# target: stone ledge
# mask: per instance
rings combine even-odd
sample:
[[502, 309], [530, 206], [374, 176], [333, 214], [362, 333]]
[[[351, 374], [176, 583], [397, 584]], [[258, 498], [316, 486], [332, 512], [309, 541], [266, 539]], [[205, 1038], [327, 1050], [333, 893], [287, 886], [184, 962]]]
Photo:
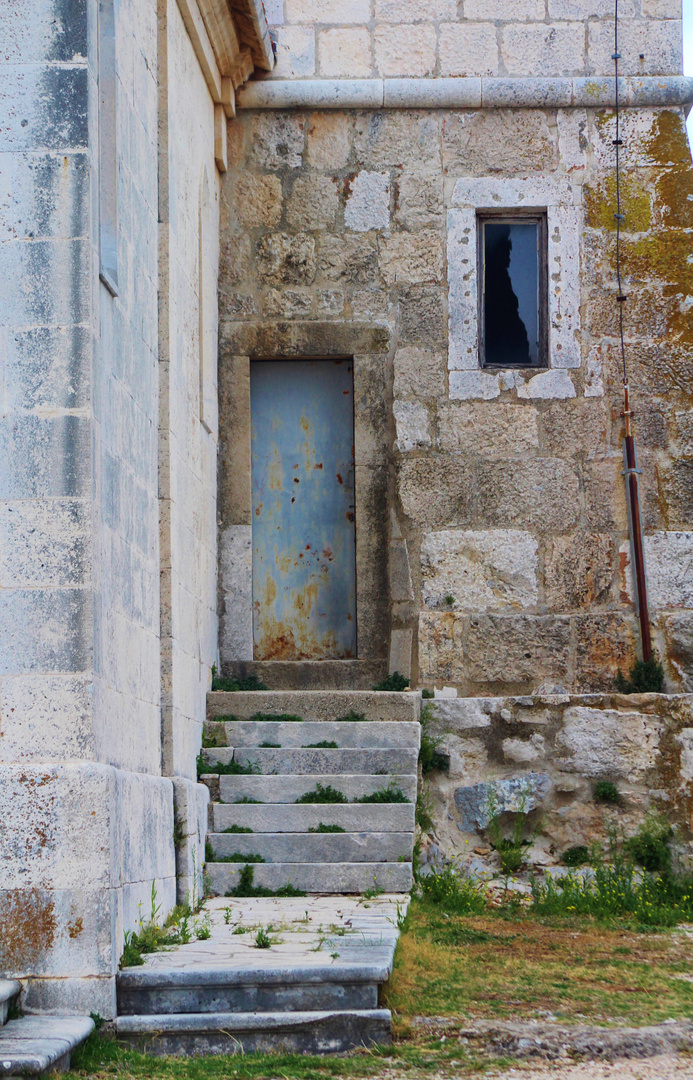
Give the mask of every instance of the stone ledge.
[[[457, 78], [364, 79], [354, 80], [345, 79], [267, 80], [251, 82], [238, 91], [238, 107], [245, 109], [282, 109], [291, 108], [324, 109], [412, 108], [433, 109], [613, 107], [615, 103], [615, 79], [611, 77], [545, 78]], [[619, 80], [619, 101], [624, 108], [690, 106], [693, 101], [693, 78], [680, 76], [628, 77]]]

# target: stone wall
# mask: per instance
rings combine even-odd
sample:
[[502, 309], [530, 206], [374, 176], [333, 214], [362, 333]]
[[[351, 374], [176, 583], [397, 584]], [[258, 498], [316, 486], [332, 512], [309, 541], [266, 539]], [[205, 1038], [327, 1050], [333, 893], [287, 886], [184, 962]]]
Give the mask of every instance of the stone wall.
[[[693, 858], [693, 697], [656, 695], [590, 695], [579, 697], [549, 695], [540, 697], [449, 699], [426, 703], [429, 732], [441, 740], [440, 751], [449, 756], [449, 772], [432, 772], [423, 785], [435, 824], [423, 841], [423, 865], [440, 863], [441, 858], [456, 859], [473, 871], [494, 874], [498, 871], [497, 856], [488, 851], [489, 805], [497, 807], [503, 832], [519, 811], [527, 815], [526, 837], [534, 836], [526, 857], [531, 867], [555, 866], [567, 848], [604, 841], [610, 828], [632, 836], [648, 812], [664, 813], [676, 827], [678, 852], [686, 859]], [[609, 779], [619, 791], [620, 805], [601, 804], [594, 796], [594, 784]]]
[[[291, 339], [292, 354], [327, 324], [345, 336], [380, 327], [390, 344], [356, 410], [376, 417], [369, 440], [356, 450], [357, 466], [375, 460], [390, 470], [390, 487], [382, 491], [391, 512], [389, 618], [392, 665], [425, 685], [448, 683], [464, 694], [503, 694], [560, 688], [562, 692], [608, 690], [618, 667], [628, 668], [637, 654], [637, 624], [632, 605], [621, 445], [622, 388], [617, 346], [614, 258], [613, 114], [593, 110], [488, 110], [244, 111], [230, 128], [231, 169], [224, 179], [220, 295], [221, 355], [228, 357], [241, 337], [278, 356]], [[692, 552], [691, 338], [688, 318], [691, 166], [681, 110], [632, 109], [624, 115], [624, 254], [627, 350], [641, 462], [643, 510], [655, 637], [672, 689], [691, 689], [693, 604], [685, 572]], [[547, 207], [549, 223], [550, 368], [541, 372], [481, 372], [476, 359], [475, 209], [487, 205]], [[222, 438], [234, 444], [233, 411], [222, 415]], [[236, 455], [233, 483], [241, 485], [249, 462]]]
[[[352, 78], [389, 77], [504, 76], [510, 77], [611, 74], [613, 69], [613, 3], [609, 0], [364, 0], [270, 0], [265, 5], [279, 51], [274, 78]], [[620, 7], [623, 75], [673, 74], [681, 71], [681, 0], [627, 0]]]
[[[165, 25], [161, 19], [160, 91], [161, 95], [160, 139], [162, 224], [161, 229], [161, 382], [160, 443], [162, 459], [162, 608], [164, 772], [194, 779], [212, 667], [217, 655], [216, 583], [216, 462], [218, 427], [216, 403], [217, 278], [219, 222], [219, 180], [214, 158], [214, 106], [176, 1], [167, 0]], [[201, 354], [205, 337], [211, 362], [204, 373]]]

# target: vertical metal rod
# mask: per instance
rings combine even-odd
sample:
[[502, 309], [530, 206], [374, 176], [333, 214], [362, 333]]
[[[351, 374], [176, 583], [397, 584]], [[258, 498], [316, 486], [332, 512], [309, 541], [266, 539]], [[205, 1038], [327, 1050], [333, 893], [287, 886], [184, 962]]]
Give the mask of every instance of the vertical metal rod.
[[652, 658], [651, 632], [648, 605], [643, 534], [639, 495], [637, 453], [632, 426], [624, 335], [624, 307], [627, 297], [623, 292], [621, 273], [621, 227], [624, 216], [621, 210], [620, 153], [622, 142], [620, 135], [619, 65], [620, 57], [618, 39], [619, 20], [618, 0], [615, 0], [614, 50], [613, 57], [615, 68], [615, 104], [616, 136], [614, 140], [616, 164], [616, 243], [617, 301], [619, 309], [619, 328], [624, 394], [624, 474], [626, 482], [631, 543], [631, 558], [636, 598], [636, 609], [640, 624], [643, 660], [647, 662]]

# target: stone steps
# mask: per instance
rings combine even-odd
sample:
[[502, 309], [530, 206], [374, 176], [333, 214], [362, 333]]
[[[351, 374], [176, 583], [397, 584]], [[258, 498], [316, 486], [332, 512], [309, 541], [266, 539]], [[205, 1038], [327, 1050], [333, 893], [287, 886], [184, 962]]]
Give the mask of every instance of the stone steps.
[[418, 746], [419, 723], [406, 721], [375, 721], [349, 722], [328, 720], [295, 722], [267, 721], [259, 722], [242, 720], [210, 724], [209, 728], [222, 729], [227, 747], [259, 747], [262, 742], [273, 742], [284, 748], [305, 748], [322, 741], [335, 741], [340, 748], [409, 748]]
[[262, 748], [254, 746], [250, 748], [222, 748], [203, 751], [203, 757], [210, 764], [212, 773], [215, 762], [228, 766], [232, 761], [245, 768], [253, 768], [256, 773], [264, 775], [305, 775], [370, 774], [377, 775], [417, 773], [418, 749], [387, 748], [351, 748], [345, 749], [323, 748]]
[[411, 834], [404, 832], [353, 832], [335, 833], [275, 832], [258, 834], [212, 834], [209, 838], [210, 847], [219, 861], [234, 855], [258, 855], [267, 863], [302, 863], [395, 862], [408, 859]]
[[318, 1011], [350, 1009], [376, 1009], [378, 1004], [378, 984], [387, 978], [388, 968], [386, 963], [374, 968], [352, 964], [336, 966], [331, 962], [330, 966], [325, 965], [309, 968], [250, 969], [226, 966], [173, 971], [164, 978], [160, 972], [142, 968], [126, 969], [118, 977], [118, 1015], [156, 1015], [165, 1014], [270, 1012], [285, 1011]]
[[[413, 882], [411, 854], [406, 862], [344, 863], [253, 863], [253, 885], [275, 891], [289, 884], [309, 894], [324, 895], [337, 894], [360, 894], [372, 889], [394, 893], [406, 893], [411, 890]], [[227, 896], [238, 886], [243, 863], [227, 863], [207, 862], [206, 870], [213, 895]]]
[[[59, 1017], [39, 1015], [7, 1020], [0, 1028], [0, 1077], [42, 1075], [51, 1072], [63, 1072], [69, 1070], [72, 1051], [85, 1040], [94, 1028], [94, 1021], [88, 1017]], [[16, 996], [15, 991], [6, 1001]]]
[[[345, 690], [279, 690], [208, 694], [207, 738], [216, 745], [202, 750], [203, 778], [212, 792], [206, 868], [213, 892], [226, 896], [237, 888], [243, 867], [242, 855], [259, 857], [261, 862], [252, 861], [254, 886], [275, 890], [288, 884], [307, 893], [324, 894], [372, 890], [407, 891], [411, 888], [417, 771], [420, 742], [419, 694]], [[318, 785], [341, 793], [345, 802], [299, 803], [301, 797], [316, 790]], [[355, 801], [391, 790], [396, 799], [389, 802], [359, 803]], [[223, 771], [233, 765], [253, 772], [239, 775]], [[311, 831], [320, 826], [339, 826], [340, 832]], [[253, 832], [228, 832], [234, 825]], [[337, 746], [317, 746], [327, 741]]]
[[18, 1004], [21, 991], [21, 983], [16, 980], [0, 979], [0, 1028], [7, 1023], [11, 1007], [14, 1003]]
[[276, 806], [247, 804], [213, 804], [211, 810], [211, 833], [221, 833], [235, 825], [242, 828], [250, 828], [253, 833], [305, 833], [322, 825], [338, 825], [348, 833], [361, 833], [369, 829], [377, 833], [396, 832], [414, 832], [415, 806], [413, 802], [408, 804], [281, 804], [281, 814], [277, 813]]
[[236, 1054], [240, 1048], [244, 1052], [329, 1054], [365, 1046], [391, 1043], [391, 1013], [384, 1009], [361, 1010], [350, 1009], [343, 1011], [294, 1011], [203, 1014], [199, 1013], [146, 1016], [119, 1016], [116, 1025], [118, 1039], [134, 1046], [143, 1052], [155, 1055]]
[[251, 719], [256, 713], [279, 715], [284, 714], [300, 716], [303, 721], [336, 721], [352, 712], [363, 716], [366, 721], [401, 721], [418, 722], [420, 709], [420, 695], [416, 693], [381, 692], [346, 690], [277, 690], [228, 693], [210, 692], [207, 696], [207, 719], [211, 721], [218, 720], [222, 717], [234, 717], [241, 720]]
[[237, 803], [239, 799], [252, 798], [264, 804], [293, 804], [301, 796], [315, 789], [318, 783], [325, 787], [330, 786], [344, 794], [349, 803], [364, 796], [373, 794], [385, 788], [391, 782], [397, 785], [411, 804], [415, 804], [417, 791], [417, 775], [386, 775], [349, 775], [332, 773], [313, 775], [245, 775], [237, 776], [221, 775], [218, 779], [221, 803]]

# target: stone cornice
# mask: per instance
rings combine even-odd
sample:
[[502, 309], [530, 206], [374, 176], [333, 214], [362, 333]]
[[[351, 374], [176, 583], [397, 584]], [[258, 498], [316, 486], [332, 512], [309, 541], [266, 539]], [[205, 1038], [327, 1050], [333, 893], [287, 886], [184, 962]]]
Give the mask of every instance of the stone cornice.
[[[294, 80], [265, 79], [249, 83], [237, 93], [237, 106], [246, 109], [324, 108], [347, 109], [400, 108], [436, 109], [610, 107], [615, 105], [615, 79], [607, 77], [557, 78], [460, 78], [331, 80], [326, 79]], [[681, 76], [627, 77], [619, 79], [619, 101], [624, 108], [682, 106], [689, 110], [693, 101], [693, 79]]]

